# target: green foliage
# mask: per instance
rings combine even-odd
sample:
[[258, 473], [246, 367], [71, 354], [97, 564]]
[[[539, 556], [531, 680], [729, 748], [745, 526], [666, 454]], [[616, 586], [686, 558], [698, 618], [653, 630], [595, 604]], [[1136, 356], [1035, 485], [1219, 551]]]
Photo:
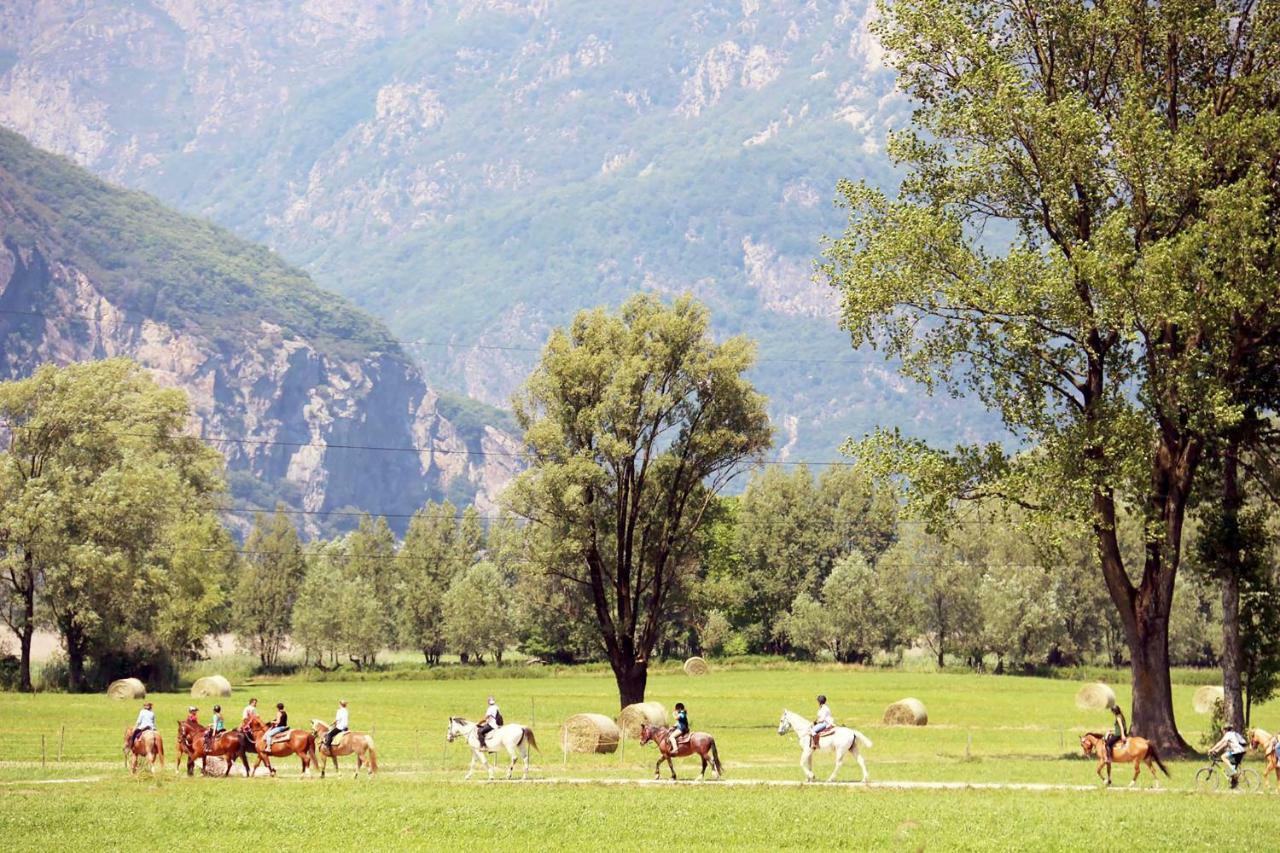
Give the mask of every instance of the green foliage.
[[751, 345], [737, 337], [717, 344], [711, 337], [708, 312], [688, 297], [667, 306], [651, 296], [636, 296], [615, 315], [601, 310], [580, 313], [569, 329], [553, 332], [540, 364], [515, 402], [531, 464], [508, 491], [513, 509], [545, 532], [552, 554], [541, 562], [554, 565], [562, 577], [589, 588], [599, 637], [616, 672], [623, 705], [642, 697], [647, 662], [698, 546], [698, 534], [718, 493], [745, 461], [759, 457], [772, 439], [763, 400], [743, 375], [752, 361]]
[[[1074, 522], [1094, 531], [1105, 581], [1130, 638], [1140, 698], [1135, 728], [1159, 734], [1158, 742], [1180, 750], [1168, 688], [1166, 632], [1186, 513], [1205, 448], [1242, 416], [1230, 392], [1231, 374], [1248, 375], [1266, 338], [1280, 326], [1274, 291], [1278, 209], [1271, 165], [1280, 137], [1276, 79], [1260, 69], [1280, 60], [1280, 21], [1268, 3], [1243, 12], [1230, 3], [1112, 5], [1083, 2], [1036, 4], [1015, 12], [992, 0], [893, 0], [875, 26], [903, 88], [918, 104], [911, 129], [894, 135], [888, 151], [907, 171], [896, 200], [867, 185], [844, 181], [840, 189], [850, 216], [845, 234], [826, 246], [823, 272], [844, 294], [842, 319], [855, 345], [873, 344], [901, 361], [903, 374], [958, 394], [974, 394], [1035, 452], [1010, 453], [997, 446], [971, 444], [947, 453], [889, 430], [848, 447], [881, 475], [898, 474], [910, 480], [910, 510], [940, 521], [954, 511], [957, 500], [1002, 496], [1040, 513], [1045, 522]], [[1142, 566], [1125, 566], [1115, 533], [1121, 504], [1137, 509], [1143, 526]], [[992, 249], [981, 230], [994, 219], [1017, 233], [1009, 245]], [[1242, 50], [1254, 58], [1247, 64], [1232, 60]], [[1108, 73], [1093, 73], [1104, 55]]]
[[480, 661], [486, 653], [500, 666], [504, 651], [514, 636], [514, 616], [510, 581], [494, 563], [482, 561], [470, 566], [453, 581], [444, 597], [444, 631], [450, 647], [462, 654]]
[[236, 633], [241, 646], [258, 657], [263, 669], [276, 666], [288, 636], [294, 604], [306, 573], [306, 562], [301, 542], [289, 517], [279, 505], [270, 518], [262, 513], [256, 514], [253, 527], [245, 543], [245, 560], [235, 595], [233, 618]]
[[[182, 392], [158, 388], [136, 364], [121, 358], [61, 368], [47, 364], [25, 380], [0, 383], [0, 416], [8, 430], [8, 444], [0, 458], [0, 579], [0, 614], [27, 647], [31, 629], [42, 623], [60, 632], [67, 655], [68, 686], [77, 691], [88, 686], [87, 667], [128, 653], [133, 663], [184, 657], [198, 653], [206, 633], [225, 622], [225, 600], [235, 561], [211, 508], [221, 491], [221, 456], [182, 432], [189, 412]], [[20, 678], [25, 689], [32, 687], [28, 666]], [[94, 675], [110, 679], [110, 666], [100, 666]]]
[[444, 597], [453, 579], [462, 573], [470, 562], [457, 545], [462, 536], [454, 505], [446, 501], [440, 504], [428, 503], [411, 521], [398, 556], [398, 572], [400, 580], [398, 603], [398, 640], [405, 647], [421, 650], [427, 664], [435, 664], [446, 647], [444, 624]]

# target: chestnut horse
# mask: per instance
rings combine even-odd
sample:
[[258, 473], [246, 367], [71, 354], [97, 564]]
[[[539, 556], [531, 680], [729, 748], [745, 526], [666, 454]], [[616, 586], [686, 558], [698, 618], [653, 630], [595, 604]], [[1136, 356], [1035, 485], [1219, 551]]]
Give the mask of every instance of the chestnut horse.
[[358, 778], [360, 768], [363, 764], [367, 765], [367, 771], [370, 778], [377, 770], [377, 759], [373, 736], [364, 733], [351, 731], [343, 732], [332, 749], [326, 747], [324, 738], [330, 727], [321, 720], [312, 719], [312, 730], [316, 738], [319, 757], [321, 779], [325, 777], [327, 762], [331, 758], [337, 771], [338, 767], [337, 756], [355, 754], [357, 763], [354, 778]]
[[253, 736], [254, 749], [257, 759], [250, 775], [254, 775], [259, 766], [265, 763], [272, 777], [276, 774], [275, 768], [271, 765], [270, 758], [295, 754], [300, 757], [303, 773], [308, 773], [311, 766], [316, 763], [315, 736], [312, 732], [300, 729], [290, 729], [285, 737], [276, 739], [269, 745], [265, 742], [266, 725], [255, 715], [246, 724]]
[[179, 722], [177, 740], [179, 756], [175, 772], [181, 772], [181, 756], [187, 755], [187, 776], [193, 775], [194, 760], [201, 759], [202, 772], [207, 771], [207, 757], [211, 755], [226, 758], [226, 771], [224, 777], [229, 775], [231, 769], [237, 759], [241, 760], [248, 776], [249, 768], [246, 755], [248, 747], [248, 736], [239, 731], [224, 731], [214, 738], [209, 748], [205, 746], [205, 727], [193, 721], [184, 720]]
[[[1144, 762], [1151, 773], [1154, 785], [1158, 788], [1158, 779], [1152, 762], [1169, 778], [1170, 774], [1161, 761], [1153, 744], [1143, 737], [1131, 736], [1116, 743], [1113, 748], [1113, 760], [1121, 764], [1132, 762], [1134, 766], [1134, 774], [1130, 786], [1136, 785]], [[1081, 737], [1080, 742], [1084, 755], [1098, 757], [1097, 775], [1103, 779], [1103, 768], [1106, 767], [1105, 785], [1111, 785], [1111, 768], [1106, 759], [1105, 734], [1090, 732]]]
[[707, 766], [711, 764], [715, 779], [721, 778], [722, 768], [714, 738], [706, 732], [694, 731], [678, 739], [676, 752], [671, 752], [670, 734], [674, 727], [654, 727], [642, 723], [640, 742], [642, 746], [651, 741], [656, 744], [661, 754], [655, 765], [655, 779], [660, 778], [660, 766], [664, 760], [668, 763], [672, 780], [677, 779], [672, 758], [677, 757], [684, 757], [696, 754], [700, 757], [702, 764], [699, 780], [704, 779]]
[[132, 774], [136, 774], [139, 757], [144, 756], [148, 758], [150, 772], [154, 775], [156, 762], [158, 759], [162, 771], [164, 766], [164, 750], [161, 736], [157, 730], [149, 729], [140, 734], [133, 742], [130, 749], [130, 739], [134, 729], [133, 725], [125, 728], [123, 747], [123, 752], [127, 766]]
[[1249, 729], [1249, 742], [1251, 747], [1264, 753], [1267, 763], [1262, 775], [1263, 782], [1269, 773], [1275, 776], [1278, 791], [1280, 791], [1280, 759], [1277, 755], [1278, 747], [1273, 736], [1265, 730], [1259, 728]]

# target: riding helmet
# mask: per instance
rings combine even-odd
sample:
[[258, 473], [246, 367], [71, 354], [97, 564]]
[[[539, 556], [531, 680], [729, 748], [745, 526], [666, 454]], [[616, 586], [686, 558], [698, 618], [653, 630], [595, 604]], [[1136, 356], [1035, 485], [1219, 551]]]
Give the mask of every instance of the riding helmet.
[[819, 704], [824, 704], [827, 702], [827, 698], [824, 694], [820, 694], [816, 697]]
[[221, 711], [221, 706], [216, 704], [215, 704], [212, 709], [215, 712], [220, 713]]

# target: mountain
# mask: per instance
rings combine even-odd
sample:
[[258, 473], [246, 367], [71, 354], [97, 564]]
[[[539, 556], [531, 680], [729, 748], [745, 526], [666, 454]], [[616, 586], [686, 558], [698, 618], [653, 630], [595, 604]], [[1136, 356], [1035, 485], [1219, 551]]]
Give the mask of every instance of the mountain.
[[842, 215], [831, 203], [840, 176], [891, 186], [896, 176], [883, 151], [887, 132], [908, 122], [911, 106], [896, 92], [871, 29], [875, 11], [867, 0], [379, 0], [233, 0], [211, 5], [186, 0], [11, 0], [0, 22], [0, 121], [102, 174], [266, 244], [388, 323], [437, 384], [501, 407], [532, 365], [547, 331], [581, 307], [617, 303], [636, 290], [693, 293], [711, 306], [719, 334], [746, 333], [762, 342], [756, 382], [771, 399], [781, 456], [830, 460], [840, 439], [882, 422], [910, 425], [911, 433], [942, 442], [999, 435], [990, 415], [963, 401], [929, 399], [871, 353], [853, 353], [838, 326], [836, 295], [810, 279], [821, 236], [840, 232]]
[[[112, 187], [60, 157], [36, 149], [14, 132], [0, 130], [0, 373], [17, 378], [46, 360], [61, 363], [123, 355], [139, 360], [161, 384], [184, 389], [192, 400], [194, 427], [227, 455], [234, 506], [271, 506], [279, 499], [304, 512], [313, 531], [346, 516], [324, 514], [345, 507], [404, 514], [443, 496], [489, 504], [514, 469], [516, 442], [502, 429], [503, 415], [429, 389], [418, 368], [382, 324], [314, 285], [308, 276], [269, 252], [209, 223], [174, 213], [149, 196]], [[401, 447], [401, 452], [369, 451], [363, 447]]]

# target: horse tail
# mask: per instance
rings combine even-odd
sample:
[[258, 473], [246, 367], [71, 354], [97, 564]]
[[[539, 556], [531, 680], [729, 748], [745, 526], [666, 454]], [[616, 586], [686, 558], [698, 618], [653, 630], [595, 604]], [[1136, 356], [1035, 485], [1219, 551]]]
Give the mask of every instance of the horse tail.
[[523, 728], [522, 740], [527, 739], [530, 745], [534, 748], [540, 750], [536, 742], [533, 730], [527, 727]]
[[162, 737], [157, 729], [155, 733], [155, 741], [157, 757], [158, 757], [161, 770], [163, 771], [165, 766], [165, 756]]
[[855, 744], [859, 745], [864, 748], [871, 748], [874, 746], [872, 740], [858, 730], [854, 730]]
[[718, 750], [716, 745], [715, 738], [710, 738], [710, 750], [714, 768], [717, 774], [722, 774], [722, 766], [718, 754]]
[[378, 769], [375, 745], [372, 736], [366, 736], [366, 743], [368, 755], [367, 759], [369, 764], [370, 774], [375, 773]]
[[1170, 773], [1162, 762], [1158, 754], [1154, 743], [1148, 742], [1148, 753], [1152, 759], [1166, 777], [1170, 777]]

